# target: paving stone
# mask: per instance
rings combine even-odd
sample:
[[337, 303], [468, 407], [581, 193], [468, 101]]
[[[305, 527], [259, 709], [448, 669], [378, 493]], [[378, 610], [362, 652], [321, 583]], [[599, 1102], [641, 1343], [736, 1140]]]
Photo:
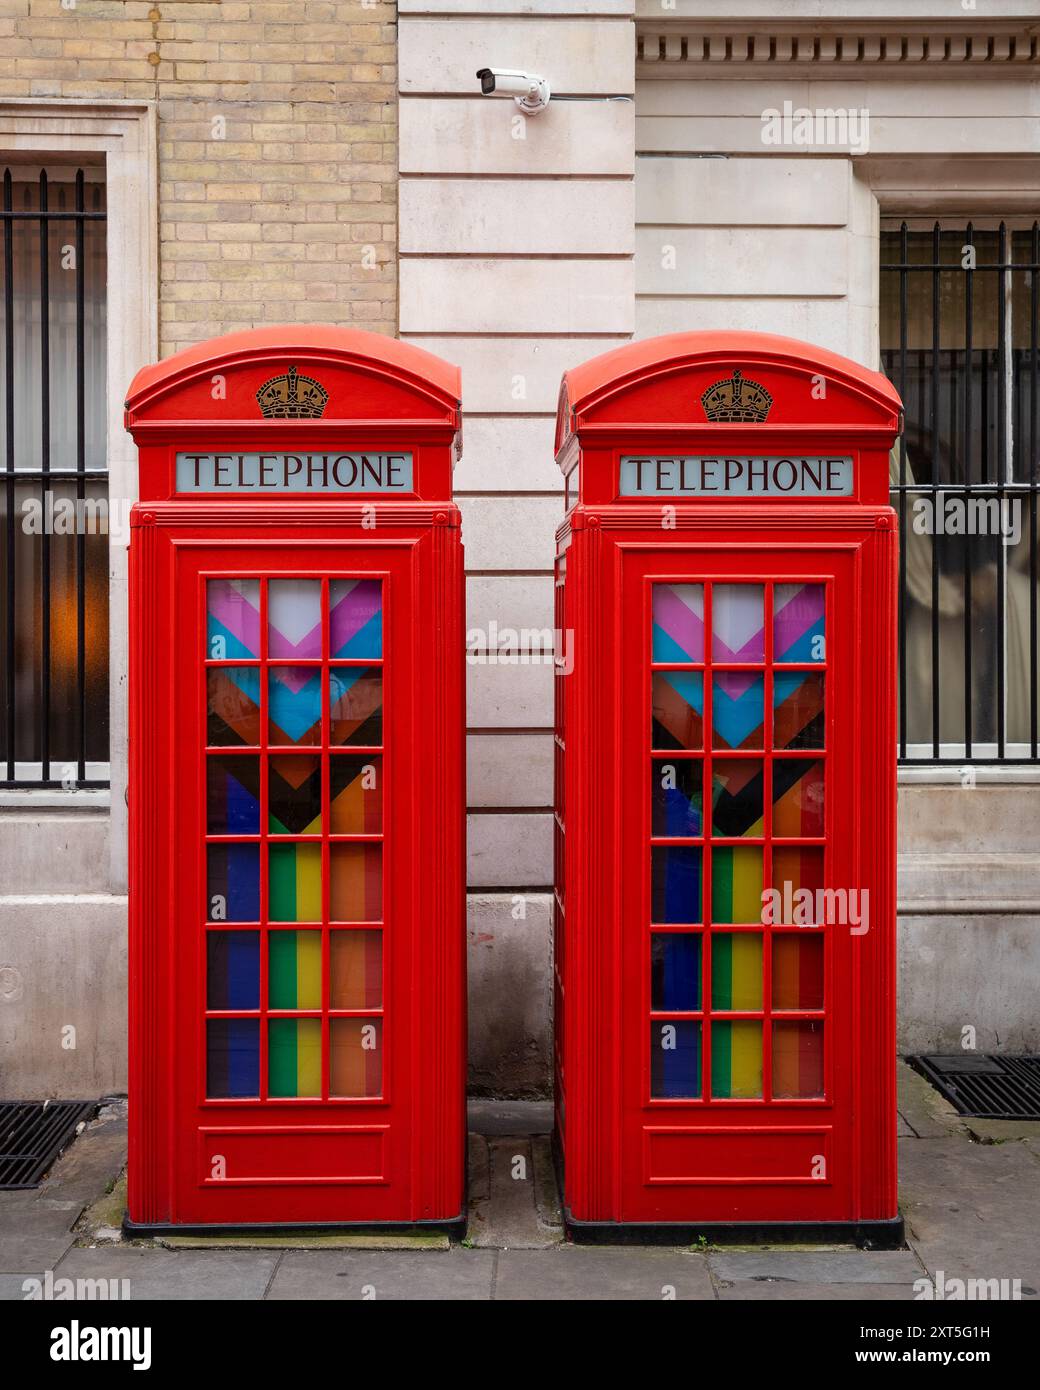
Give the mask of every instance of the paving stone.
[[925, 1273], [912, 1251], [869, 1251], [854, 1249], [814, 1251], [776, 1249], [747, 1251], [712, 1251], [708, 1253], [709, 1266], [716, 1279], [729, 1282], [758, 1280], [819, 1284], [831, 1282], [838, 1284], [910, 1284]]
[[972, 1137], [982, 1143], [1000, 1144], [1011, 1141], [1034, 1140], [1040, 1139], [1040, 1121], [1020, 1119], [989, 1119], [973, 1117], [963, 1117], [963, 1124]]
[[39, 1190], [41, 1196], [80, 1201], [84, 1207], [99, 1197], [110, 1183], [116, 1179], [125, 1165], [127, 1138], [126, 1103], [122, 1102], [102, 1107], [97, 1119], [88, 1124], [52, 1167]]
[[71, 1249], [55, 1271], [56, 1277], [128, 1280], [131, 1300], [255, 1300], [263, 1297], [280, 1257], [274, 1252], [174, 1251], [149, 1248], [125, 1248], [101, 1247]]
[[844, 1284], [801, 1282], [795, 1283], [767, 1281], [761, 1283], [744, 1280], [719, 1285], [718, 1296], [720, 1301], [904, 1301], [917, 1299], [917, 1292], [912, 1285], [860, 1282]]
[[0, 1274], [51, 1269], [55, 1268], [65, 1253], [72, 1245], [75, 1237], [71, 1232], [59, 1233], [30, 1233], [16, 1235], [4, 1233], [0, 1238]]
[[508, 1101], [471, 1098], [468, 1103], [468, 1127], [471, 1131], [488, 1136], [505, 1136], [543, 1134], [551, 1134], [554, 1127], [554, 1109], [552, 1101]]
[[475, 1200], [471, 1205], [468, 1239], [475, 1247], [503, 1249], [542, 1249], [558, 1243], [562, 1238], [562, 1227], [544, 1225], [539, 1216], [537, 1199], [536, 1164], [531, 1139], [525, 1136], [492, 1138], [488, 1140], [490, 1171], [490, 1193], [487, 1200]]
[[1009, 1208], [1009, 1215], [1020, 1211], [1023, 1221], [1031, 1215], [1034, 1230], [1040, 1228], [1040, 1182], [1035, 1158], [1023, 1144], [985, 1145], [974, 1143], [965, 1138], [902, 1140], [899, 1149], [901, 1200], [910, 1207], [915, 1203], [996, 1213], [1000, 1208]]
[[915, 1135], [922, 1138], [944, 1137], [954, 1132], [963, 1131], [960, 1118], [953, 1107], [928, 1081], [900, 1058], [897, 1069], [897, 1105], [899, 1113]]
[[490, 1299], [495, 1261], [495, 1253], [458, 1248], [446, 1253], [325, 1252], [285, 1254], [267, 1296], [275, 1300], [363, 1300], [477, 1301]]
[[0, 1273], [0, 1302], [19, 1301], [24, 1301], [27, 1295], [23, 1285], [24, 1281], [31, 1278], [42, 1279], [44, 1274], [42, 1268], [34, 1271], [13, 1273]]
[[657, 1300], [673, 1296], [677, 1300], [711, 1300], [715, 1296], [706, 1261], [701, 1253], [633, 1247], [598, 1248], [567, 1245], [545, 1252], [504, 1250], [498, 1257], [495, 1300], [555, 1301], [564, 1300]]

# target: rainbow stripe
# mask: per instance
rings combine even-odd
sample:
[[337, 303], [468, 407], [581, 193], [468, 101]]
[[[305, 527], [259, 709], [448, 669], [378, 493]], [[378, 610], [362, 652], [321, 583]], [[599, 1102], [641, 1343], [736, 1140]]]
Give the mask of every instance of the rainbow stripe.
[[351, 667], [336, 667], [328, 671], [330, 711], [330, 743], [334, 745], [377, 746], [382, 743], [382, 713], [383, 697], [381, 668]]
[[338, 1018], [330, 1022], [330, 1094], [340, 1097], [372, 1097], [382, 1094], [382, 1063], [383, 1035], [382, 1020], [377, 1018]]
[[377, 1009], [382, 1007], [382, 931], [366, 929], [332, 932], [330, 942], [330, 1005], [332, 1009], [355, 1010]]
[[331, 846], [330, 918], [339, 922], [361, 922], [382, 920], [382, 844], [365, 842], [352, 844], [336, 843]]
[[344, 755], [333, 756], [330, 760], [330, 808], [332, 833], [340, 834], [379, 834], [382, 829], [382, 758], [378, 755]]
[[253, 1010], [259, 1008], [260, 992], [259, 988], [260, 970], [259, 931], [208, 931], [207, 936], [207, 1008], [211, 1010]]
[[703, 747], [703, 674], [699, 672], [668, 671], [654, 673], [652, 680], [652, 746], [656, 749], [699, 749]]
[[288, 930], [268, 932], [268, 1006], [274, 1010], [315, 1010], [322, 1008], [322, 959], [321, 932], [317, 930], [297, 931]]
[[212, 755], [207, 762], [207, 833], [212, 835], [259, 834], [259, 785], [260, 777], [259, 760], [256, 756]]
[[824, 763], [819, 760], [789, 759], [775, 759], [773, 763], [773, 795], [774, 801], [772, 831], [775, 836], [792, 838], [822, 837], [824, 833]]
[[716, 845], [712, 851], [712, 922], [724, 924], [754, 924], [762, 921], [763, 849], [756, 845], [726, 846]]
[[278, 835], [299, 834], [319, 834], [322, 828], [321, 801], [321, 764], [318, 755], [285, 755], [271, 756], [268, 766], [268, 785], [269, 833]]
[[763, 995], [763, 958], [762, 935], [758, 933], [717, 933], [712, 933], [711, 945], [712, 959], [712, 1009], [720, 1011], [761, 1011]]
[[[794, 914], [798, 908], [793, 896], [804, 888], [814, 892], [824, 886], [824, 847], [809, 847], [773, 845], [772, 886], [780, 894], [781, 920], [789, 922], [788, 907]], [[784, 888], [788, 883], [791, 889], [789, 895]], [[803, 921], [797, 925], [806, 925]]]
[[382, 585], [380, 580], [355, 579], [351, 580], [334, 580], [330, 582], [330, 651], [333, 659], [379, 659], [382, 655]]
[[701, 1092], [701, 1023], [693, 1020], [653, 1020], [650, 1025], [651, 1095], [656, 1098], [698, 1098]]
[[269, 861], [269, 892], [268, 919], [277, 922], [321, 922], [322, 916], [321, 846], [317, 843], [294, 843], [284, 844], [271, 842], [268, 847]]
[[700, 847], [656, 845], [651, 848], [651, 918], [655, 923], [695, 923], [702, 921], [702, 851]]
[[295, 579], [279, 580], [271, 579], [268, 585], [268, 654], [270, 658], [320, 659], [322, 655], [321, 606], [321, 581]]
[[260, 672], [258, 667], [220, 667], [207, 670], [207, 742], [209, 746], [254, 746], [260, 743]]
[[773, 1025], [772, 1086], [774, 1096], [800, 1098], [822, 1096], [824, 1092], [823, 1048], [824, 1042], [824, 1024], [822, 1020], [788, 1021], [775, 1021]]
[[246, 580], [217, 579], [207, 582], [207, 655], [208, 659], [227, 660], [259, 658], [260, 648], [259, 580]]
[[764, 608], [764, 589], [762, 585], [740, 584], [715, 584], [712, 593], [712, 660], [721, 663], [751, 663], [763, 661], [765, 652]]
[[762, 1023], [757, 1020], [716, 1020], [712, 1023], [711, 1046], [711, 1084], [713, 1098], [759, 1098], [762, 1093]]
[[701, 663], [704, 659], [703, 588], [700, 584], [659, 584], [652, 586], [652, 662], [657, 663]]
[[206, 1095], [211, 1098], [253, 1097], [259, 1095], [259, 1022], [255, 1019], [209, 1019], [206, 1026], [207, 1072]]
[[774, 1010], [817, 1010], [823, 1008], [824, 981], [823, 968], [823, 935], [808, 929], [805, 933], [776, 933], [773, 937], [772, 978], [772, 1001]]
[[319, 1097], [321, 1093], [321, 1021], [317, 1019], [270, 1019], [268, 1026], [268, 1094], [273, 1097]]
[[825, 660], [824, 643], [824, 585], [816, 583], [803, 584], [777, 584], [774, 589], [774, 627], [773, 658], [775, 662], [815, 663]]
[[259, 844], [211, 844], [207, 846], [207, 914], [210, 921], [254, 922], [259, 920], [260, 910], [259, 879]]

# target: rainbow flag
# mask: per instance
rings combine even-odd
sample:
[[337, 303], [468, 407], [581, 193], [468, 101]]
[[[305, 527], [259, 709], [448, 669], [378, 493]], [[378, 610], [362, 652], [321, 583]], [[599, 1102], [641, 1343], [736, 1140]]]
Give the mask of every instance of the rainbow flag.
[[711, 1078], [712, 1096], [719, 1098], [759, 1098], [762, 1093], [762, 1023], [757, 1020], [715, 1020], [712, 1024], [711, 1047]]
[[269, 888], [268, 917], [269, 921], [306, 922], [321, 922], [322, 916], [321, 844], [316, 843], [283, 843], [271, 842], [268, 847], [269, 863]]
[[321, 1019], [270, 1019], [268, 1026], [268, 1094], [273, 1097], [321, 1097]]
[[701, 1023], [693, 1020], [653, 1020], [650, 1025], [651, 1079], [651, 1096], [661, 1098], [698, 1098], [701, 1093]]
[[382, 1094], [382, 1020], [377, 1018], [336, 1018], [330, 1022], [330, 1094], [340, 1097], [374, 1097]]
[[712, 850], [712, 922], [724, 924], [753, 924], [762, 922], [763, 850], [759, 845], [716, 846]]
[[773, 835], [781, 837], [821, 837], [824, 833], [824, 764], [822, 760], [784, 758], [773, 760]]
[[259, 1021], [255, 1019], [209, 1019], [207, 1023], [207, 1074], [206, 1093], [209, 1098], [232, 1098], [257, 1096], [259, 1092]]
[[711, 941], [712, 963], [712, 1009], [718, 1011], [756, 1011], [762, 1009], [763, 989], [763, 950], [761, 933], [745, 933], [713, 932]]
[[331, 832], [338, 834], [379, 834], [382, 829], [382, 759], [380, 755], [358, 755], [338, 754], [330, 758], [330, 796]]
[[822, 1020], [773, 1021], [772, 1086], [774, 1096], [788, 1098], [804, 1098], [824, 1095], [823, 1049], [824, 1025]]
[[824, 941], [823, 934], [810, 928], [797, 932], [780, 932], [773, 934], [772, 975], [772, 998], [774, 1010], [815, 1010], [823, 1008], [824, 977]]
[[259, 1008], [260, 993], [259, 986], [260, 970], [259, 931], [222, 931], [210, 930], [207, 934], [207, 1008], [211, 1010], [253, 1010]]
[[356, 929], [332, 932], [330, 940], [330, 1005], [331, 1009], [356, 1010], [378, 1009], [382, 1007], [382, 945], [382, 930]]
[[361, 843], [335, 843], [331, 847], [330, 919], [339, 922], [361, 922], [381, 920], [383, 901], [382, 874], [382, 847], [380, 843], [365, 842]]
[[319, 930], [277, 930], [268, 932], [268, 1007], [273, 1010], [316, 1010], [322, 1008], [322, 955], [321, 934]]
[[227, 843], [207, 845], [207, 914], [210, 921], [254, 922], [259, 920], [260, 906], [259, 883], [259, 845], [255, 843]]

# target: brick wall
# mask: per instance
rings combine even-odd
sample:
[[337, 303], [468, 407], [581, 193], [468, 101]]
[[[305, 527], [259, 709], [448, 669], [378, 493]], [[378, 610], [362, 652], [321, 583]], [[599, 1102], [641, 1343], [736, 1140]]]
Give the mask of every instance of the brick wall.
[[155, 100], [159, 116], [160, 346], [163, 356], [205, 337], [265, 323], [300, 320], [347, 323], [393, 335], [397, 326], [396, 207], [396, 5], [394, 0], [248, 0], [16, 0], [0, 0], [0, 97]]

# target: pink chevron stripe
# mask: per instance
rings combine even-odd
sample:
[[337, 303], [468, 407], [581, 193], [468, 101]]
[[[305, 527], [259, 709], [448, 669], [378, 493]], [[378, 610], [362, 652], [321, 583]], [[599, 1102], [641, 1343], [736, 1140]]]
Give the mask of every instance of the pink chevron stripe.
[[294, 658], [321, 658], [321, 626], [320, 618], [318, 623], [296, 643], [274, 626], [269, 626], [269, 654], [272, 656]]
[[655, 587], [653, 610], [654, 621], [685, 651], [691, 661], [702, 661], [704, 646], [704, 622], [675, 592], [671, 586], [660, 585]]
[[814, 585], [802, 588], [775, 615], [774, 650], [777, 654], [785, 652], [810, 628], [823, 616], [824, 609], [822, 588]]
[[313, 667], [277, 667], [271, 669], [271, 676], [288, 689], [295, 695], [304, 687], [311, 678], [318, 674], [321, 668]]
[[358, 583], [334, 604], [330, 612], [330, 648], [333, 654], [340, 650], [381, 608], [381, 585], [379, 581], [363, 580]]
[[207, 611], [252, 652], [258, 655], [260, 650], [260, 612], [228, 580], [209, 580], [207, 587]]

